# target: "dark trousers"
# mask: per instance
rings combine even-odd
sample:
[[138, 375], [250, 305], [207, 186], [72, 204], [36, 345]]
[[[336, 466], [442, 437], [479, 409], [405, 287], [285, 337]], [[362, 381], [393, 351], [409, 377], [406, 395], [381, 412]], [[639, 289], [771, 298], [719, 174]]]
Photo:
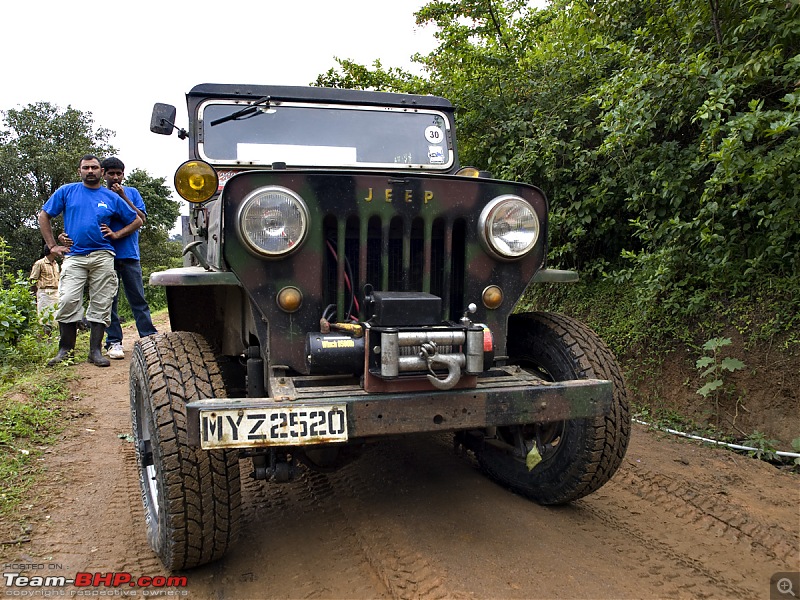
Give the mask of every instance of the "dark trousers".
[[[133, 314], [137, 328], [140, 337], [144, 337], [157, 333], [151, 319], [150, 310], [144, 295], [143, 281], [140, 261], [135, 259], [114, 259], [114, 266]], [[118, 307], [119, 289], [114, 298], [111, 311], [111, 320], [107, 330], [106, 349], [114, 343], [122, 343], [123, 335], [118, 315]]]

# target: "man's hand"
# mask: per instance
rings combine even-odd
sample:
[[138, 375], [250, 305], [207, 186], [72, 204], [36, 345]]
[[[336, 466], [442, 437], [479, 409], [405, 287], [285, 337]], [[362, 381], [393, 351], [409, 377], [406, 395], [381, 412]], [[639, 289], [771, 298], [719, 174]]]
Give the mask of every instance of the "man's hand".
[[102, 235], [107, 238], [111, 240], [116, 240], [120, 238], [117, 232], [112, 231], [107, 224], [101, 224], [100, 227]]
[[58, 240], [59, 244], [65, 247], [69, 248], [73, 245], [73, 240], [65, 233], [67, 232], [63, 232], [58, 235]]
[[120, 183], [114, 183], [108, 188], [112, 191], [116, 193], [121, 197], [127, 201], [128, 200], [123, 187]]
[[[55, 245], [50, 248], [50, 254], [51, 254], [60, 258], [64, 258], [65, 254], [70, 250], [69, 246], [63, 245]], [[70, 244], [71, 246], [71, 239]]]

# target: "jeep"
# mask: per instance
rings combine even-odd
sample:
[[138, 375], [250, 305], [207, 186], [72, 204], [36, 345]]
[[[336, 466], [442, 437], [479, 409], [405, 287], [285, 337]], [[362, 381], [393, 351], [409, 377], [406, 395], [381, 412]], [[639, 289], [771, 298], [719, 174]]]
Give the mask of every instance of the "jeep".
[[191, 205], [184, 237], [184, 266], [151, 274], [150, 285], [165, 287], [171, 331], [137, 341], [130, 366], [131, 413], [148, 539], [167, 569], [192, 568], [220, 558], [235, 541], [241, 524], [241, 470], [270, 486], [291, 480], [304, 469], [331, 471], [357, 457], [369, 444], [415, 433], [453, 433], [456, 445], [472, 453], [487, 476], [541, 504], [565, 504], [599, 489], [618, 469], [627, 448], [631, 424], [623, 375], [612, 353], [593, 331], [575, 319], [560, 314], [514, 311], [528, 286], [544, 282], [574, 282], [575, 272], [547, 268], [548, 201], [534, 185], [493, 179], [489, 173], [459, 164], [454, 105], [440, 97], [354, 90], [253, 85], [200, 84], [187, 93], [188, 129], [177, 127], [175, 106], [155, 104], [150, 131], [188, 139], [189, 159], [175, 170], [174, 189]]

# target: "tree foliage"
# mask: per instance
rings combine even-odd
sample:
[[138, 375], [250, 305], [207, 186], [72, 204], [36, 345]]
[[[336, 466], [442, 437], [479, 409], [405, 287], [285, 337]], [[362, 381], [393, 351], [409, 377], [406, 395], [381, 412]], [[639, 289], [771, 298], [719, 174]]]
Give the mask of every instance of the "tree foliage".
[[422, 78], [342, 61], [317, 83], [432, 93], [450, 98], [457, 107], [462, 162], [490, 169], [499, 177], [527, 181], [543, 188], [551, 204], [551, 265], [578, 269], [588, 276], [610, 276], [633, 285], [639, 298], [665, 314], [687, 316], [699, 314], [720, 298], [783, 281], [790, 303], [800, 303], [800, 89], [800, 4], [783, 0], [659, 0], [553, 1], [546, 9], [536, 9], [519, 0], [435, 0], [416, 13], [418, 24], [435, 26], [439, 45], [430, 55], [416, 57], [429, 76]]
[[115, 152], [109, 141], [114, 132], [104, 128], [95, 128], [91, 113], [80, 111], [69, 106], [65, 110], [46, 102], [37, 102], [22, 108], [3, 111], [3, 125], [0, 129], [0, 234], [15, 251], [11, 260], [12, 270], [29, 269], [31, 264], [41, 256], [42, 244], [36, 221], [38, 211], [51, 194], [61, 185], [78, 180], [78, 164], [81, 156], [89, 153], [105, 156]]
[[[78, 180], [78, 162], [84, 154], [95, 154], [103, 158], [117, 153], [109, 141], [114, 132], [101, 127], [95, 128], [91, 114], [69, 107], [62, 109], [47, 102], [38, 102], [22, 108], [3, 111], [3, 127], [0, 131], [0, 235], [14, 251], [6, 257], [8, 271], [27, 270], [41, 254], [42, 244], [36, 217], [41, 207], [58, 187]], [[140, 232], [140, 249], [145, 280], [152, 271], [177, 265], [181, 250], [168, 241], [169, 232], [179, 215], [179, 203], [171, 199], [171, 191], [165, 184], [164, 178], [153, 178], [145, 171], [134, 168], [128, 172], [125, 184], [137, 188], [143, 196], [148, 214], [147, 222]], [[158, 307], [164, 304], [157, 291], [147, 288], [146, 292]], [[55, 221], [55, 234], [59, 229], [60, 220]], [[122, 300], [123, 314], [127, 304]]]

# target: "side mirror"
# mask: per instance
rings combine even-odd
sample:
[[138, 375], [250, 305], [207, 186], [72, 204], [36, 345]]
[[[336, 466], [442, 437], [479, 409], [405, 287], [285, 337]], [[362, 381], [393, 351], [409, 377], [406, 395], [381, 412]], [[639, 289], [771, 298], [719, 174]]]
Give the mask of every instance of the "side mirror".
[[154, 133], [165, 135], [170, 135], [175, 127], [174, 123], [176, 116], [176, 108], [172, 105], [160, 103], [156, 103], [153, 108], [150, 125], [150, 131]]

